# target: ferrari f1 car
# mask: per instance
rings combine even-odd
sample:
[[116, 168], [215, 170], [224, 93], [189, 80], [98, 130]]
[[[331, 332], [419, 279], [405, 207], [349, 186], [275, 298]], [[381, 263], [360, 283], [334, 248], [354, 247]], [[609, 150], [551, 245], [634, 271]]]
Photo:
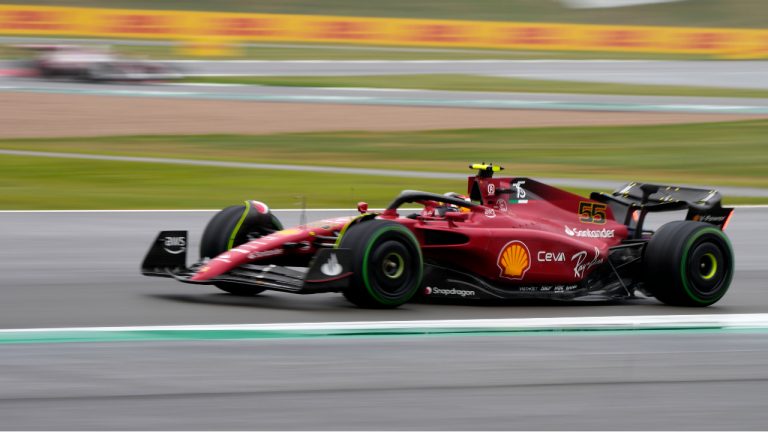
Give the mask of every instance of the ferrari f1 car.
[[[594, 192], [588, 199], [528, 178], [493, 177], [502, 167], [476, 163], [477, 175], [469, 177], [467, 196], [404, 190], [383, 212], [369, 212], [366, 203], [358, 203], [359, 216], [327, 219], [286, 229], [263, 202], [251, 201], [222, 210], [211, 219], [202, 236], [199, 261], [187, 267], [187, 231], [161, 231], [141, 265], [143, 275], [173, 278], [184, 283], [213, 285], [234, 295], [254, 295], [266, 289], [301, 294], [340, 292], [356, 306], [371, 308], [395, 308], [415, 298], [512, 299], [525, 298], [566, 299], [585, 298], [617, 299], [634, 297], [638, 292], [675, 306], [709, 306], [725, 295], [733, 277], [734, 261], [732, 247], [724, 232], [734, 209], [721, 207], [721, 194], [713, 190], [630, 183], [610, 194]], [[655, 232], [643, 228], [648, 213], [687, 210], [686, 219], [665, 224]], [[421, 205], [418, 211], [401, 214], [404, 203]]]

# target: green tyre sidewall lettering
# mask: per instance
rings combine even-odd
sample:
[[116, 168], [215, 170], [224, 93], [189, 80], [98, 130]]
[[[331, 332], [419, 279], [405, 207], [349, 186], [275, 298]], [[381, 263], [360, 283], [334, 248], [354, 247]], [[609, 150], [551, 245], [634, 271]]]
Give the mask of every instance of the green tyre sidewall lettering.
[[[418, 292], [423, 276], [423, 259], [417, 239], [408, 229], [392, 221], [370, 220], [351, 227], [343, 238], [341, 247], [352, 249], [354, 258], [351, 286], [344, 291], [345, 297], [358, 306], [370, 308], [391, 308], [399, 306], [408, 301]], [[389, 277], [378, 281], [376, 275], [379, 270], [384, 274], [382, 262], [378, 261], [378, 257], [387, 257], [396, 255], [403, 264], [394, 277]], [[390, 284], [394, 292], [388, 295], [384, 285]], [[400, 287], [396, 285], [401, 278], [403, 283]]]

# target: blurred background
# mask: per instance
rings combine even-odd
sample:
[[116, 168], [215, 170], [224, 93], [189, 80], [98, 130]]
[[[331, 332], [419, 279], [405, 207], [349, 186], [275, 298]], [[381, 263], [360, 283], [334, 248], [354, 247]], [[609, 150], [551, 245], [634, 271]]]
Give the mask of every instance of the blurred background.
[[[763, 3], [757, 0], [611, 1], [571, 0], [393, 1], [382, 3], [335, 1], [31, 1], [0, 6], [1, 80], [6, 109], [2, 121], [3, 149], [289, 164], [435, 171], [436, 178], [420, 181], [426, 189], [448, 188], [469, 160], [492, 160], [507, 164], [518, 175], [543, 177], [579, 192], [609, 188], [628, 179], [724, 187], [729, 203], [764, 203], [766, 152], [761, 148], [768, 87], [763, 59], [768, 53], [768, 30], [763, 29]], [[216, 207], [252, 194], [279, 206], [292, 205], [296, 194], [306, 195], [311, 206], [348, 206], [362, 198], [380, 206], [403, 186], [402, 177], [383, 184], [378, 177], [293, 172], [276, 185], [263, 186], [274, 172], [174, 165], [159, 171], [153, 166], [112, 161], [41, 159], [5, 154], [3, 208], [48, 207], [49, 181], [57, 182], [57, 208], [95, 208]], [[53, 170], [62, 174], [54, 180], [45, 175]]]
[[[765, 313], [768, 182], [768, 3], [760, 0], [310, 0], [16, 0], [0, 9], [0, 329], [164, 325], [614, 316]], [[670, 334], [550, 335], [228, 341], [89, 340], [71, 344], [11, 344], [0, 336], [0, 429], [381, 429], [763, 429], [768, 422], [765, 400], [766, 336], [760, 331], [735, 335], [693, 331]], [[464, 192], [468, 162], [501, 163], [507, 175], [533, 177], [580, 194], [612, 190], [629, 181], [718, 188], [726, 205], [739, 205], [729, 231], [737, 257], [735, 284], [721, 302], [705, 311], [668, 307], [649, 299], [617, 305], [512, 304], [498, 307], [410, 304], [393, 312], [350, 309], [339, 296], [293, 297], [277, 293], [244, 298], [199, 291], [172, 282], [145, 281], [138, 273], [139, 262], [157, 230], [190, 229], [192, 249], [212, 211], [253, 198], [268, 203], [287, 224], [298, 223], [300, 208], [309, 207], [309, 219], [353, 213], [358, 200], [380, 209], [403, 189]]]

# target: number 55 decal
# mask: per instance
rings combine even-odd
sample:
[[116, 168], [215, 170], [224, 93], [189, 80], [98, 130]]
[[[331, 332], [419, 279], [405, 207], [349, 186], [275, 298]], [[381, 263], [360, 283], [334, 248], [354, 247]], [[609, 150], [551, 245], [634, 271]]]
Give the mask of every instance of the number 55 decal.
[[603, 204], [588, 202], [580, 202], [579, 205], [578, 212], [580, 216], [580, 222], [584, 223], [601, 224], [605, 224], [606, 220], [606, 213], [607, 205]]

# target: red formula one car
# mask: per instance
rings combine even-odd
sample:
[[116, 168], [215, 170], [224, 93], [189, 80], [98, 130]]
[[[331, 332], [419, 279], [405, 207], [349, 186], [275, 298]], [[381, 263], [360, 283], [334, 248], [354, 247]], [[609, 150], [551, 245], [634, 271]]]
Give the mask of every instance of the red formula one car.
[[[404, 190], [383, 212], [369, 212], [365, 203], [357, 205], [361, 215], [323, 220], [285, 230], [266, 205], [254, 200], [222, 210], [207, 224], [200, 247], [201, 261], [186, 267], [187, 233], [183, 231], [161, 231], [142, 264], [143, 275], [169, 277], [192, 284], [210, 284], [235, 295], [252, 295], [267, 289], [300, 294], [339, 292], [357, 306], [378, 308], [397, 307], [417, 296], [427, 298], [504, 299], [527, 298], [570, 299], [586, 297], [608, 299], [633, 297], [637, 291], [671, 305], [708, 306], [719, 300], [729, 288], [734, 269], [732, 247], [723, 231], [734, 209], [722, 208], [718, 191], [631, 183], [611, 194], [593, 193], [589, 199], [525, 178], [493, 178], [502, 167], [476, 163], [477, 175], [468, 178], [468, 196]], [[687, 219], [666, 224], [654, 232], [642, 229], [647, 213], [687, 209]], [[415, 203], [424, 207], [416, 213], [400, 214], [402, 204]]]

